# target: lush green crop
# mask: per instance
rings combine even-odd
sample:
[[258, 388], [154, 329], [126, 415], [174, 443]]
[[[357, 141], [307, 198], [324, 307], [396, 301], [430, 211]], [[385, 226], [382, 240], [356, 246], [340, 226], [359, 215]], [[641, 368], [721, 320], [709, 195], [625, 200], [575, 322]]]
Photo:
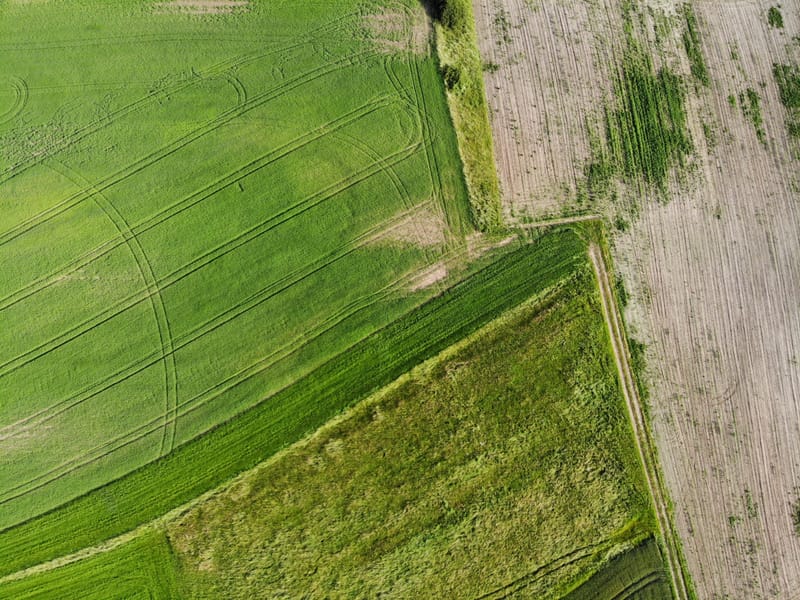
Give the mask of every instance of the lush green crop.
[[0, 264], [0, 530], [7, 529], [157, 459], [282, 389], [436, 292], [441, 283], [415, 292], [414, 278], [432, 265], [458, 255], [471, 226], [465, 185], [438, 67], [427, 46], [405, 44], [424, 9], [415, 1], [387, 3], [250, 2], [244, 9], [207, 15], [165, 1], [1, 3], [0, 11]]
[[[223, 425], [130, 474], [53, 511], [0, 533], [0, 573], [8, 573], [89, 546], [145, 523], [255, 465], [321, 425], [338, 412], [479, 327], [508, 308], [550, 287], [570, 273], [581, 257], [586, 245], [576, 234], [568, 231], [552, 233], [495, 261], [451, 289], [374, 334]], [[257, 393], [248, 379], [236, 384], [242, 393]], [[296, 358], [304, 358], [302, 349]]]
[[671, 600], [673, 596], [667, 573], [664, 569], [661, 555], [657, 544], [652, 538], [614, 558], [608, 565], [571, 593], [564, 597], [564, 600], [585, 600], [603, 598], [613, 598], [617, 600]]
[[163, 533], [155, 531], [148, 531], [130, 542], [104, 553], [49, 571], [31, 575], [25, 578], [0, 584], [0, 600], [39, 600], [47, 598], [62, 600], [69, 599], [92, 600], [174, 600], [181, 597], [176, 576], [174, 556]]

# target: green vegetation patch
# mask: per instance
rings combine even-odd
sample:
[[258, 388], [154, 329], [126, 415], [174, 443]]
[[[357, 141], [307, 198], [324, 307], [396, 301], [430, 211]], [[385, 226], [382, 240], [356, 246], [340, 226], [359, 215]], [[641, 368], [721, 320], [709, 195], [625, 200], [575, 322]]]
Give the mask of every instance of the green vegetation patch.
[[710, 78], [704, 57], [702, 52], [699, 28], [696, 16], [691, 4], [686, 3], [683, 8], [683, 14], [686, 24], [686, 29], [682, 37], [684, 48], [690, 63], [690, 69], [692, 74], [698, 82], [705, 86], [710, 85]]
[[800, 67], [796, 65], [791, 65], [773, 64], [773, 75], [778, 86], [780, 100], [786, 109], [788, 114], [787, 121], [787, 128], [791, 137], [800, 140]]
[[498, 316], [502, 312], [543, 291], [567, 277], [583, 259], [587, 244], [570, 229], [554, 231], [507, 254], [476, 272], [452, 288], [361, 341], [277, 393], [264, 398], [252, 408], [158, 460], [46, 514], [0, 532], [0, 576], [94, 545], [146, 523], [185, 503], [255, 465], [314, 430], [344, 409]]
[[0, 599], [9, 600], [81, 599], [88, 600], [177, 600], [181, 595], [176, 577], [175, 558], [163, 533], [159, 531], [150, 531], [119, 547], [49, 571], [33, 574], [21, 579], [0, 583]]
[[784, 28], [784, 23], [782, 14], [778, 6], [773, 6], [768, 9], [767, 16], [767, 21], [770, 26], [774, 28]]
[[448, 92], [448, 100], [455, 127], [469, 193], [473, 223], [484, 232], [502, 229], [501, 202], [499, 184], [495, 165], [493, 139], [484, 89], [483, 76], [484, 67], [478, 49], [471, 0], [439, 0], [430, 2], [438, 14], [437, 35], [437, 48], [443, 76]]
[[657, 543], [651, 538], [643, 543], [614, 558], [605, 567], [576, 589], [567, 595], [563, 600], [595, 600], [599, 599], [630, 600], [671, 600], [673, 596], [668, 574], [664, 569], [661, 555]]
[[675, 166], [683, 166], [693, 147], [686, 123], [685, 90], [681, 79], [668, 68], [663, 66], [656, 74], [650, 57], [641, 51], [630, 49], [625, 56], [616, 88], [617, 105], [605, 108], [605, 140], [594, 144], [594, 156], [587, 168], [588, 187], [591, 193], [603, 193], [614, 176], [620, 175], [630, 181], [638, 179], [658, 188], [665, 188], [670, 169]]
[[[465, 236], [474, 230], [456, 141], [437, 62], [429, 51], [430, 26], [419, 1], [247, 2], [216, 10], [209, 3], [83, 0], [76, 2], [0, 2], [0, 265], [0, 531], [6, 531], [160, 458], [275, 394], [442, 290], [442, 281], [420, 282], [431, 269], [467, 262]], [[128, 525], [109, 525], [102, 510], [96, 525], [100, 536]], [[60, 537], [45, 535], [39, 541], [42, 554]]]
[[766, 144], [766, 134], [763, 124], [763, 117], [761, 109], [760, 96], [753, 88], [748, 87], [745, 91], [739, 94], [739, 103], [743, 116], [753, 125], [757, 138], [762, 144]]
[[[470, 598], [487, 594], [556, 597], [603, 566], [606, 556], [638, 543], [655, 525], [615, 371], [593, 272], [585, 256], [570, 275], [549, 292], [513, 311], [386, 388], [310, 438], [234, 483], [229, 489], [193, 508], [169, 528], [169, 537], [181, 562], [187, 594], [191, 598], [328, 597]], [[652, 572], [657, 555], [628, 562], [637, 569]]]

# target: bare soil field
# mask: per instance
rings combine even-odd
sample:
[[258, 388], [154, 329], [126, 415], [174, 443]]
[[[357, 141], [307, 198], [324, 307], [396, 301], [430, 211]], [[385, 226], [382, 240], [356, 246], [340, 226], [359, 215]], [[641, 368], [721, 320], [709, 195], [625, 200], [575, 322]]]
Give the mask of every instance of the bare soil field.
[[[655, 63], [670, 63], [687, 81], [689, 126], [695, 149], [689, 168], [671, 184], [667, 201], [641, 188], [602, 208], [611, 221], [621, 213], [631, 222], [629, 230], [616, 236], [613, 256], [630, 294], [626, 318], [633, 335], [647, 344], [650, 415], [677, 526], [698, 598], [716, 599], [797, 598], [800, 587], [800, 539], [795, 533], [791, 515], [800, 482], [800, 167], [786, 129], [786, 117], [772, 73], [773, 63], [795, 63], [800, 59], [800, 11], [797, 4], [782, 3], [783, 29], [767, 24], [768, 1], [702, 1], [693, 3], [710, 80], [708, 88], [693, 82], [683, 44], [682, 2], [655, 1], [639, 3]], [[484, 60], [500, 67], [486, 74], [506, 215], [538, 219], [575, 208], [574, 193], [579, 188], [590, 149], [585, 121], [597, 118], [597, 100], [613, 94], [609, 76], [623, 35], [619, 22], [622, 2], [525, 2], [521, 0], [474, 0]], [[740, 105], [748, 88], [759, 96], [762, 135]]]
[[586, 121], [608, 93], [610, 74], [619, 45], [612, 34], [622, 28], [621, 15], [611, 7], [579, 0], [548, 0], [532, 3], [528, 0], [474, 0], [473, 4], [479, 35], [479, 46], [484, 63], [487, 97], [495, 138], [495, 153], [504, 201], [504, 214], [507, 219], [560, 213], [565, 206], [565, 199], [574, 199], [585, 165], [590, 155]]

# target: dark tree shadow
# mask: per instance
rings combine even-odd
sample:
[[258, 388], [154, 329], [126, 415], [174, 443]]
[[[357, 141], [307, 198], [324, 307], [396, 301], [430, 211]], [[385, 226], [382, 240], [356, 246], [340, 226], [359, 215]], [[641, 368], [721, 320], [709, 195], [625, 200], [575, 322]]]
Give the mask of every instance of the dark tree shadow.
[[441, 8], [442, 0], [419, 0], [422, 6], [427, 14], [432, 20], [437, 21], [441, 18]]

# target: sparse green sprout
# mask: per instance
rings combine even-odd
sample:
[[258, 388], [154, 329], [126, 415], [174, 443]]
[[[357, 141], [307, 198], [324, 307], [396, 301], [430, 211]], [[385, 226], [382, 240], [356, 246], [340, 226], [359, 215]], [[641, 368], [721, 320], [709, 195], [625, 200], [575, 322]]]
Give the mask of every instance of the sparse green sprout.
[[692, 74], [702, 85], [707, 86], [710, 84], [710, 79], [706, 64], [702, 53], [698, 25], [695, 14], [690, 4], [685, 4], [683, 12], [686, 23], [686, 30], [683, 35], [683, 42], [686, 53], [690, 63], [690, 69]]
[[800, 536], [800, 498], [794, 501], [791, 507], [791, 513], [794, 531], [795, 535]]
[[762, 144], [766, 145], [766, 134], [763, 125], [763, 118], [760, 103], [760, 98], [757, 92], [752, 88], [748, 87], [745, 91], [739, 94], [739, 103], [743, 114], [752, 124], [756, 132], [757, 137]]
[[489, 62], [484, 62], [482, 67], [484, 72], [492, 73], [496, 73], [500, 69], [500, 65], [494, 62], [488, 61]]
[[777, 6], [772, 6], [768, 11], [767, 16], [767, 20], [769, 25], [774, 28], [783, 28], [784, 24], [782, 14]]
[[736, 99], [735, 95], [731, 94], [727, 97], [728, 102], [730, 106], [735, 108], [736, 106]]

